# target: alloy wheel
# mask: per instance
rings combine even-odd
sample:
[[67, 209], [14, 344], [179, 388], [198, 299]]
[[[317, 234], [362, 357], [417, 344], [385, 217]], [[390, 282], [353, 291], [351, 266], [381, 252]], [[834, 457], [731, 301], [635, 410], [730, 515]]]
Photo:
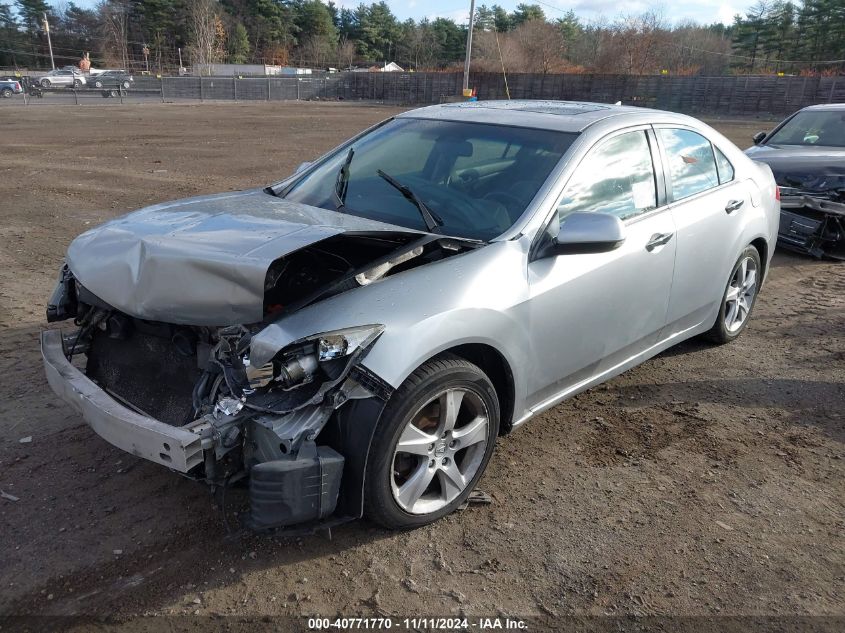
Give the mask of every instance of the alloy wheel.
[[437, 511], [452, 502], [464, 491], [475, 476], [483, 461], [488, 441], [489, 413], [481, 397], [469, 388], [449, 388], [438, 394], [411, 415], [396, 444], [391, 471], [391, 487], [395, 501], [405, 511], [412, 514], [426, 514]]
[[757, 265], [751, 257], [746, 257], [739, 264], [735, 270], [728, 287], [725, 298], [724, 322], [726, 331], [733, 333], [741, 329], [747, 318], [753, 304], [757, 289]]

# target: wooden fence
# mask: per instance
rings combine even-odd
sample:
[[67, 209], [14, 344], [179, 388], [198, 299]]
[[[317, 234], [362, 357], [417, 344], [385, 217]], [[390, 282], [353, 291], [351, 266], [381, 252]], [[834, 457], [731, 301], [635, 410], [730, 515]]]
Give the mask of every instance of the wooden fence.
[[[648, 76], [573, 74], [512, 74], [506, 77], [511, 99], [549, 99], [631, 104], [694, 114], [748, 115], [767, 114], [784, 115], [811, 104], [845, 102], [845, 77], [708, 76]], [[326, 98], [377, 101], [402, 104], [418, 104], [437, 103], [453, 99], [461, 93], [462, 75], [458, 73], [346, 73], [328, 77]], [[500, 73], [471, 73], [470, 86], [475, 88], [479, 99], [506, 99], [505, 81]]]

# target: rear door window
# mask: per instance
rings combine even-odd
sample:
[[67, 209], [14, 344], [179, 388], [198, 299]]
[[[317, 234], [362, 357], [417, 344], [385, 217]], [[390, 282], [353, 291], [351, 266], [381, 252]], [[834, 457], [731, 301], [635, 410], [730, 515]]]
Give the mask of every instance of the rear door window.
[[709, 140], [692, 130], [662, 128], [657, 130], [664, 147], [668, 165], [671, 188], [674, 200], [680, 200], [715, 187], [719, 185], [719, 178], [713, 148]]

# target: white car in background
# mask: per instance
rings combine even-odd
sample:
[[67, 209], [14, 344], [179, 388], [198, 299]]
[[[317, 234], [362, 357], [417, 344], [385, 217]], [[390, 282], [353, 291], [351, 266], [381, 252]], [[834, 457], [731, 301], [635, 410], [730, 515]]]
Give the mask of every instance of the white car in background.
[[34, 82], [36, 82], [44, 88], [59, 87], [67, 87], [80, 88], [86, 85], [86, 79], [81, 70], [61, 69], [57, 69], [34, 78]]

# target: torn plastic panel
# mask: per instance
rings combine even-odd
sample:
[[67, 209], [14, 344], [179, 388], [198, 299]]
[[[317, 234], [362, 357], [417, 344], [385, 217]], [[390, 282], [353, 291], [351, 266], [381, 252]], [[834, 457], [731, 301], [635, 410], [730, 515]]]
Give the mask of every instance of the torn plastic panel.
[[818, 258], [828, 257], [845, 261], [845, 203], [808, 195], [782, 188], [781, 211], [778, 239], [779, 246]]

